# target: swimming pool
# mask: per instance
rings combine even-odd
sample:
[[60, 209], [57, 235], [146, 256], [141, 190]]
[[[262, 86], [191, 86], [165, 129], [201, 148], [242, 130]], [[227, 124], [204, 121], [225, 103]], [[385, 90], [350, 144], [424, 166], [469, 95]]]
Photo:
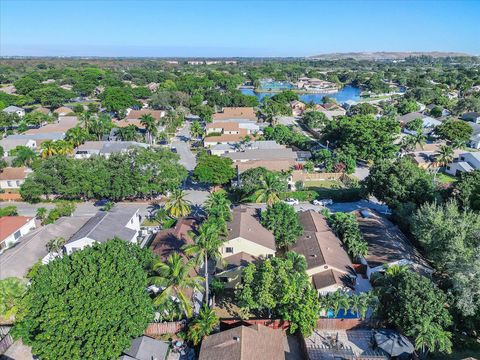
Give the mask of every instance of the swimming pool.
[[347, 319], [359, 318], [358, 314], [350, 309], [349, 308], [346, 312], [344, 309], [340, 309], [336, 317], [334, 315], [334, 311], [332, 310], [328, 310], [327, 313], [326, 317], [328, 318]]

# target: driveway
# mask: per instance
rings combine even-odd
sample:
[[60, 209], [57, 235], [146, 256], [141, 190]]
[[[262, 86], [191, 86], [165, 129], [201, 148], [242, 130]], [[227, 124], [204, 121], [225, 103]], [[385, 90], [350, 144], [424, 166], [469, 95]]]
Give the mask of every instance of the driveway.
[[47, 255], [46, 245], [50, 239], [57, 237], [61, 237], [68, 239], [85, 224], [90, 217], [88, 216], [74, 216], [61, 218], [56, 222], [37, 229], [25, 236], [17, 243], [13, 247], [6, 250], [0, 256], [0, 279], [4, 279], [8, 277], [24, 277], [33, 265]]

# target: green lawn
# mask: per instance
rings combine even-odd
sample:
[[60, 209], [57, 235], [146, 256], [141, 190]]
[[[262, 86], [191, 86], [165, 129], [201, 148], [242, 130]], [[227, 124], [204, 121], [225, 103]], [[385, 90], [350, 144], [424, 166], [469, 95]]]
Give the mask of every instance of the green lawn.
[[330, 189], [333, 188], [337, 189], [339, 188], [343, 188], [343, 184], [340, 181], [336, 180], [318, 180], [316, 181], [305, 181], [304, 186], [306, 188], [326, 188]]
[[439, 183], [444, 184], [448, 184], [456, 182], [458, 180], [456, 177], [443, 173], [438, 173], [436, 179]]

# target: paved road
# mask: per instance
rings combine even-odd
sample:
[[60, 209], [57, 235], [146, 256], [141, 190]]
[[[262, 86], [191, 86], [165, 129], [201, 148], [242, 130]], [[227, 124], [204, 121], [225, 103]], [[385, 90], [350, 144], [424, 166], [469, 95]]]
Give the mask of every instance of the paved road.
[[189, 171], [193, 171], [196, 165], [196, 159], [195, 155], [191, 152], [189, 143], [190, 137], [190, 123], [185, 121], [185, 125], [178, 132], [176, 136], [172, 142], [172, 148], [176, 148], [177, 152], [180, 157], [180, 163]]

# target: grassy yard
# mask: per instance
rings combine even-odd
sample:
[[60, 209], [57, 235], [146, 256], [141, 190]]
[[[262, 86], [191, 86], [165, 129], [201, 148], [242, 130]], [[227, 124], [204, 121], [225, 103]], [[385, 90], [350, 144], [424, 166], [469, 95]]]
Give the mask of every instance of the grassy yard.
[[439, 183], [444, 184], [448, 184], [456, 182], [458, 180], [456, 177], [443, 173], [438, 173], [436, 179]]
[[336, 180], [319, 180], [315, 181], [305, 181], [304, 186], [306, 188], [321, 188], [336, 189], [343, 188], [343, 184], [340, 181]]

